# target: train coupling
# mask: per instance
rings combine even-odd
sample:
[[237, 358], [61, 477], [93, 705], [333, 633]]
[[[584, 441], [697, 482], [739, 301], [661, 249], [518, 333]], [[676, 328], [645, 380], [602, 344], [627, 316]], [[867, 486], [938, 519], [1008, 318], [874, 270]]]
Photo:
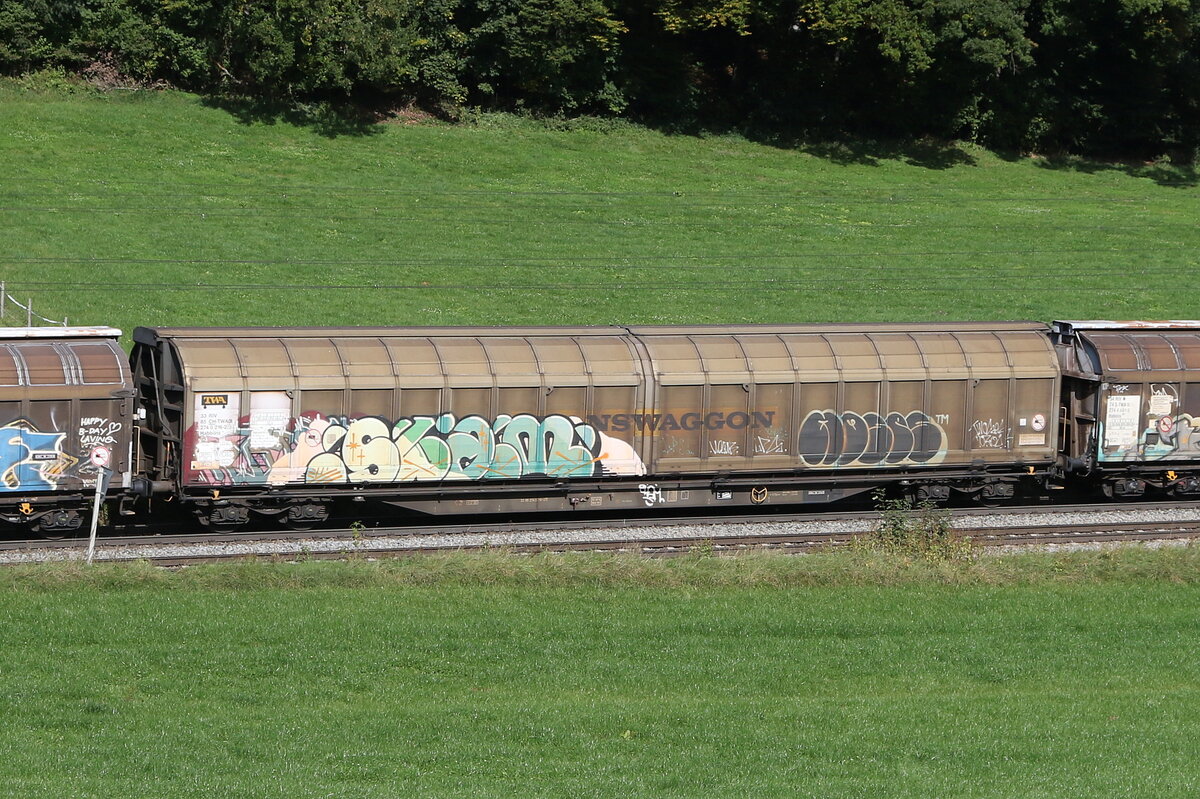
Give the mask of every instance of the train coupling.
[[149, 497], [155, 494], [168, 494], [173, 491], [174, 487], [171, 481], [157, 481], [148, 479], [144, 477], [134, 477], [131, 482], [130, 486], [133, 493], [142, 497]]

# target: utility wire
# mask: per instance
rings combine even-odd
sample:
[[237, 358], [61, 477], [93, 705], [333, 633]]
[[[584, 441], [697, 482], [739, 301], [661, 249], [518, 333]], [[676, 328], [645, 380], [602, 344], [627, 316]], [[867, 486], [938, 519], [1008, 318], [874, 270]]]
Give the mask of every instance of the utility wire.
[[[736, 253], [721, 255], [576, 256], [447, 258], [375, 259], [186, 259], [164, 258], [0, 256], [0, 263], [21, 264], [43, 264], [64, 263], [82, 265], [145, 264], [200, 265], [373, 266], [503, 266], [542, 265], [566, 268], [631, 268], [625, 264], [611, 262], [624, 260], [649, 262], [706, 259], [713, 261], [844, 259], [883, 258], [912, 258], [1094, 254], [1138, 254], [1160, 252], [1195, 251], [1194, 247], [1182, 245], [1175, 247], [1117, 247], [953, 250], [932, 250], [908, 252], [829, 252], [770, 254]], [[663, 268], [727, 268], [722, 262], [708, 265], [669, 267]], [[608, 263], [574, 263], [603, 260]], [[893, 269], [889, 265], [878, 269]]]
[[[215, 292], [258, 291], [275, 293], [294, 291], [361, 291], [367, 289], [374, 291], [469, 291], [473, 292], [562, 290], [567, 291], [598, 290], [635, 290], [668, 289], [673, 291], [708, 292], [733, 288], [770, 288], [783, 287], [813, 289], [828, 293], [840, 291], [869, 291], [885, 293], [935, 293], [950, 292], [960, 296], [963, 290], [960, 285], [918, 285], [893, 283], [877, 280], [849, 283], [830, 280], [790, 280], [770, 279], [697, 283], [632, 280], [622, 278], [614, 282], [551, 284], [542, 282], [521, 284], [483, 285], [477, 283], [437, 284], [428, 282], [401, 284], [136, 284], [105, 285], [80, 284], [69, 287], [20, 288], [21, 293], [45, 295], [72, 292], [85, 285], [93, 292], [127, 292], [132, 289], [148, 292]], [[1015, 286], [1009, 280], [993, 284], [975, 283], [970, 291], [1028, 292], [1028, 286]], [[1103, 292], [1120, 291], [1127, 294], [1128, 284], [1102, 286], [1092, 285], [1072, 286], [1072, 291]]]
[[[985, 230], [992, 234], [1004, 229], [994, 225], [942, 225], [935, 220], [908, 222], [884, 222], [861, 219], [829, 221], [808, 221], [783, 218], [771, 219], [759, 217], [760, 212], [754, 209], [699, 218], [638, 218], [637, 214], [599, 218], [588, 218], [579, 216], [526, 218], [472, 216], [455, 213], [451, 215], [420, 215], [321, 213], [299, 208], [295, 213], [213, 209], [205, 210], [189, 210], [158, 208], [119, 209], [0, 208], [0, 213], [15, 215], [26, 214], [72, 217], [130, 216], [244, 221], [299, 220], [322, 222], [372, 222], [377, 223], [435, 225], [442, 229], [461, 230], [473, 227], [534, 228], [553, 222], [556, 226], [638, 229], [686, 228], [724, 230], [735, 224], [739, 229], [788, 230], [811, 228], [834, 230], [852, 229], [863, 237], [883, 231], [905, 229], [926, 229], [932, 233], [944, 230]], [[1089, 234], [1106, 228], [1063, 226], [1043, 229], [1014, 223], [1011, 233], [1024, 235], [1046, 229]], [[1161, 222], [1113, 229], [1149, 231], [1162, 227]], [[1184, 228], [1186, 223], [1181, 222], [1175, 227]], [[742, 218], [744, 214], [756, 218]]]
[[[1086, 202], [1121, 203], [1146, 201], [1140, 197], [1117, 197], [1076, 192], [1066, 196], [1022, 195], [977, 195], [953, 193], [890, 193], [885, 196], [873, 195], [868, 191], [854, 189], [852, 194], [828, 192], [810, 193], [783, 188], [723, 189], [705, 191], [695, 189], [620, 190], [479, 188], [413, 189], [374, 186], [327, 184], [275, 184], [273, 188], [261, 189], [261, 182], [243, 185], [213, 182], [180, 182], [165, 184], [171, 188], [182, 187], [215, 188], [215, 191], [191, 192], [186, 194], [233, 196], [232, 188], [243, 196], [286, 194], [290, 192], [337, 192], [418, 197], [503, 197], [660, 198], [671, 199], [723, 197], [783, 197], [803, 201], [855, 203], [905, 203], [917, 201], [1030, 202]], [[5, 185], [39, 184], [58, 186], [91, 185], [107, 189], [125, 186], [148, 186], [163, 188], [164, 182], [156, 180], [84, 178], [41, 178], [10, 176], [4, 179]], [[1183, 179], [1178, 181], [1156, 181], [1157, 185], [1195, 187], [1198, 181]], [[1187, 195], [1180, 199], [1192, 199]]]
[[[1023, 236], [1047, 232], [1086, 235], [1105, 233], [1194, 232], [1195, 224], [1192, 220], [1168, 221], [1148, 221], [1136, 224], [1094, 225], [1035, 225], [1016, 220], [1003, 225], [995, 222], [943, 224], [935, 220], [878, 221], [863, 218], [832, 221], [757, 218], [749, 220], [739, 219], [736, 223], [739, 229], [808, 229], [841, 230], [851, 228], [865, 236], [893, 230], [917, 230], [921, 229], [983, 231], [989, 234], [1011, 233]], [[417, 222], [428, 224], [432, 221], [459, 227], [473, 225], [502, 225], [510, 228], [520, 222], [512, 218], [466, 216], [456, 210], [452, 219], [445, 220], [413, 215], [356, 214], [339, 213], [323, 214], [309, 210], [286, 213], [216, 209], [166, 210], [149, 208], [127, 209], [28, 209], [0, 208], [2, 213], [38, 212], [79, 216], [90, 214], [157, 214], [206, 218], [275, 219], [305, 219], [325, 221], [348, 221]], [[721, 217], [640, 219], [631, 217], [557, 219], [558, 224], [570, 225], [634, 227], [729, 227], [733, 215], [726, 211]], [[525, 221], [526, 226], [541, 224], [544, 218]], [[739, 209], [739, 213], [758, 214], [756, 209]]]

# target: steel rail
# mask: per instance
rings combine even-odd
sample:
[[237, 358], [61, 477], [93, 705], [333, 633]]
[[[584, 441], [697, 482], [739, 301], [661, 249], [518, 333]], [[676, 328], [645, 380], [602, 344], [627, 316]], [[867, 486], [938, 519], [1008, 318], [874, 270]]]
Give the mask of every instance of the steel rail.
[[[719, 554], [731, 554], [754, 549], [799, 552], [847, 546], [853, 539], [869, 535], [868, 531], [844, 532], [715, 535], [707, 538], [670, 536], [636, 539], [564, 540], [536, 542], [499, 542], [485, 539], [474, 543], [422, 544], [418, 535], [411, 536], [415, 545], [396, 547], [372, 546], [369, 538], [340, 539], [345, 545], [334, 549], [310, 550], [303, 546], [291, 552], [239, 552], [160, 555], [138, 554], [100, 558], [107, 562], [149, 561], [162, 567], [240, 559], [295, 560], [357, 557], [364, 558], [402, 557], [461, 551], [503, 551], [518, 554], [582, 551], [626, 551], [657, 557], [680, 555], [699, 550]], [[956, 528], [955, 532], [981, 547], [1059, 545], [1200, 539], [1200, 520], [1183, 521], [1129, 522], [1103, 522], [1052, 526]], [[466, 535], [486, 536], [490, 533], [476, 530]], [[152, 543], [139, 538], [140, 545]], [[166, 542], [154, 541], [153, 545], [160, 546]]]
[[[880, 519], [879, 510], [841, 510], [815, 513], [750, 513], [665, 516], [661, 515], [602, 518], [552, 518], [486, 521], [475, 519], [464, 521], [421, 519], [410, 524], [353, 528], [337, 528], [302, 530], [279, 529], [232, 532], [189, 531], [185, 532], [157, 532], [149, 526], [135, 528], [145, 531], [128, 534], [130, 526], [101, 535], [100, 543], [104, 546], [241, 543], [265, 541], [363, 539], [382, 537], [490, 533], [511, 533], [624, 528], [630, 529], [678, 526], [726, 526], [750, 524], [789, 523], [803, 524], [863, 522], [866, 530]], [[1076, 505], [953, 508], [943, 509], [954, 519], [1032, 515], [1042, 516], [1157, 511], [1200, 512], [1200, 505], [1169, 504], [1161, 502], [1084, 504]], [[86, 537], [52, 539], [38, 538], [0, 541], [0, 551], [27, 549], [67, 549], [79, 547]], [[978, 528], [981, 533], [989, 529], [1000, 531], [1017, 527]]]

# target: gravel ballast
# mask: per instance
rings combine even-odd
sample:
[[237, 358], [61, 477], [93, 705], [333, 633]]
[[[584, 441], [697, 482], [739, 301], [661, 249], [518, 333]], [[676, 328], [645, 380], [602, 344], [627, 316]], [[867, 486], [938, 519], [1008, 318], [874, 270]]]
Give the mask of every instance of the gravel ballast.
[[[709, 541], [719, 545], [723, 538], [800, 536], [866, 533], [874, 527], [875, 519], [859, 519], [839, 521], [778, 521], [593, 528], [511, 532], [469, 532], [368, 536], [355, 539], [319, 537], [279, 540], [249, 540], [241, 542], [170, 543], [148, 540], [145, 544], [113, 545], [98, 542], [94, 560], [110, 561], [249, 556], [303, 557], [307, 555], [364, 552], [403, 552], [407, 550], [530, 546], [590, 542], [608, 544], [628, 542], [631, 546], [662, 539]], [[1200, 509], [1172, 507], [1116, 511], [1078, 512], [1003, 512], [954, 518], [953, 525], [960, 529], [991, 529], [1044, 527], [1049, 534], [1059, 527], [1088, 524], [1159, 524], [1200, 521]], [[86, 556], [86, 540], [75, 545], [54, 545], [0, 551], [0, 564], [83, 560]], [[1064, 542], [1038, 545], [1045, 549], [1098, 548], [1109, 545]]]

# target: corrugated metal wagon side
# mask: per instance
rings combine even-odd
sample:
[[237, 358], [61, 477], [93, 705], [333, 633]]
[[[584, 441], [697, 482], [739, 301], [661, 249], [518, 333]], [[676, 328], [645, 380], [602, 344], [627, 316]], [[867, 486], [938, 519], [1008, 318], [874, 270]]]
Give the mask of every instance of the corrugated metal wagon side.
[[323, 520], [334, 502], [377, 499], [426, 513], [545, 510], [597, 504], [581, 487], [614, 477], [642, 475], [643, 431], [599, 432], [587, 421], [590, 417], [634, 412], [646, 404], [643, 363], [627, 333], [620, 328], [450, 329], [418, 328], [278, 329], [139, 329], [135, 331], [134, 365], [147, 403], [143, 468], [155, 490], [173, 492], [193, 504], [204, 522], [224, 527], [245, 522], [250, 511], [277, 515], [295, 527]]
[[1200, 494], [1200, 321], [1133, 322], [1095, 321], [1062, 321], [1054, 323], [1054, 335], [1064, 372], [1061, 412], [1064, 421], [1063, 454], [1067, 472], [1096, 479], [1109, 496], [1140, 497], [1150, 489], [1191, 499]]
[[953, 489], [994, 500], [1009, 497], [1021, 479], [1042, 480], [1054, 464], [1059, 368], [1044, 326], [1032, 323], [981, 323], [948, 325], [876, 325], [709, 328], [630, 328], [647, 350], [654, 377], [650, 394], [654, 412], [640, 417], [638, 423], [653, 430], [645, 460], [652, 475], [722, 474], [726, 489], [713, 495], [741, 500], [748, 484], [750, 502], [824, 502], [883, 485], [905, 485], [918, 498], [945, 499]]
[[337, 503], [373, 499], [423, 513], [505, 512], [662, 506], [823, 502], [893, 482], [930, 498], [944, 498], [953, 489], [1004, 498], [1020, 478], [1043, 476], [1053, 461], [1058, 365], [1042, 326], [1022, 323], [1008, 325], [564, 328], [136, 329], [133, 364], [146, 408], [139, 464], [151, 491], [172, 491], [212, 526], [236, 526], [258, 511], [300, 527], [325, 518]]
[[0, 328], [0, 519], [46, 533], [65, 533], [78, 529], [90, 511], [97, 484], [102, 479], [112, 488], [128, 487], [130, 479], [134, 391], [124, 352], [119, 348], [120, 331], [114, 328]]

